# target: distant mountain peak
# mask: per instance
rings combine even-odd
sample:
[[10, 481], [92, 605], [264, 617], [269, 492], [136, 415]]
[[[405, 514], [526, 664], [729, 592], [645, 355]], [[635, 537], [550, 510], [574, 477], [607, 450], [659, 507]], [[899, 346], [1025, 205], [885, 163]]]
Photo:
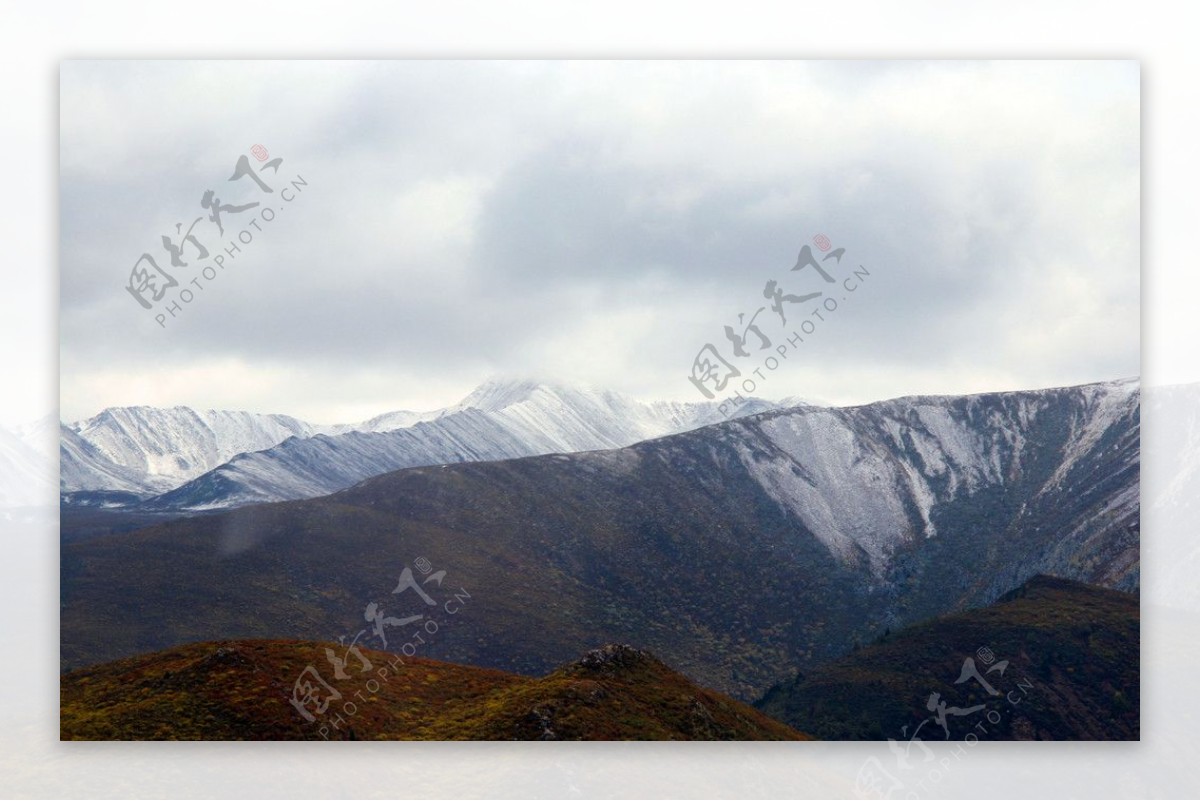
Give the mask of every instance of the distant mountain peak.
[[527, 401], [540, 393], [559, 395], [568, 393], [598, 394], [590, 388], [580, 385], [571, 385], [563, 382], [548, 380], [532, 376], [511, 375], [493, 377], [481, 383], [465, 398], [452, 408], [474, 408], [490, 412], [499, 411], [510, 406]]

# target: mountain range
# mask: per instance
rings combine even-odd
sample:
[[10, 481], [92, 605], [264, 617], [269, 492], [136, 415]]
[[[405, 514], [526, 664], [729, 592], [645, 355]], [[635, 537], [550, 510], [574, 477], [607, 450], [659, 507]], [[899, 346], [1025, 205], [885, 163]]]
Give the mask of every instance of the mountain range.
[[165, 491], [218, 466], [239, 453], [267, 448], [293, 436], [310, 436], [318, 432], [313, 426], [288, 416], [221, 411], [198, 411], [188, 408], [120, 407], [106, 409], [96, 416], [61, 428], [60, 488], [65, 493], [95, 490], [114, 490], [137, 493], [155, 493]]
[[[67, 504], [105, 504], [151, 511], [195, 511], [326, 495], [375, 475], [407, 467], [470, 461], [487, 461], [558, 452], [572, 452], [621, 447], [650, 438], [688, 430], [725, 419], [715, 403], [643, 403], [617, 393], [520, 379], [487, 381], [456, 405], [429, 412], [391, 412], [357, 424], [318, 426], [286, 416], [176, 408], [130, 407], [108, 409], [93, 418], [62, 427], [60, 488]], [[752, 398], [737, 408], [734, 417], [774, 408], [772, 404]]]
[[62, 659], [65, 669], [204, 640], [253, 637], [321, 640], [363, 629], [367, 604], [387, 605], [400, 568], [420, 556], [443, 568], [475, 597], [471, 610], [428, 647], [430, 658], [540, 676], [599, 642], [626, 642], [659, 655], [697, 683], [745, 700], [900, 626], [992, 602], [1039, 573], [1130, 591], [1138, 590], [1140, 392], [1135, 380], [1075, 387], [954, 397], [911, 397], [854, 407], [777, 409], [615, 449], [410, 468], [378, 475], [324, 498], [255, 505], [62, 545]]

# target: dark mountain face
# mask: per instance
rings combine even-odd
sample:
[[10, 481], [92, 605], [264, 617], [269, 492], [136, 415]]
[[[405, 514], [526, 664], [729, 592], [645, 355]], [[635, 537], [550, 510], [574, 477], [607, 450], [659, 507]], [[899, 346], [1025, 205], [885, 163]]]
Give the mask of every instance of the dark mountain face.
[[1139, 605], [1137, 596], [1039, 575], [991, 606], [939, 618], [912, 626], [771, 689], [755, 706], [776, 718], [825, 739], [861, 740], [893, 738], [910, 749], [916, 761], [921, 747], [905, 745], [914, 734], [922, 741], [962, 740], [968, 732], [987, 740], [1131, 740], [1139, 737]]
[[[359, 649], [343, 678], [320, 676], [317, 664], [329, 675], [324, 651], [343, 651], [338, 643], [253, 640], [195, 644], [69, 673], [61, 681], [63, 739], [142, 740], [171, 739], [311, 740], [380, 739], [427, 740], [800, 740], [809, 738], [735, 700], [698, 687], [647, 652], [614, 644], [591, 652], [542, 678], [529, 678], [495, 671]], [[311, 697], [295, 691], [297, 686], [316, 690]]]
[[232, 637], [327, 638], [362, 630], [367, 603], [385, 603], [401, 569], [419, 556], [448, 571], [447, 581], [470, 590], [473, 603], [422, 652], [433, 658], [540, 675], [599, 641], [621, 641], [652, 650], [701, 684], [746, 700], [793, 674], [841, 655], [889, 628], [991, 601], [1040, 572], [1126, 589], [1138, 588], [1138, 390], [1129, 382], [1062, 389], [949, 398], [911, 398], [846, 409], [801, 409], [773, 412], [611, 451], [410, 469], [373, 478], [328, 498], [259, 506], [63, 545], [62, 659], [67, 668], [191, 641]]

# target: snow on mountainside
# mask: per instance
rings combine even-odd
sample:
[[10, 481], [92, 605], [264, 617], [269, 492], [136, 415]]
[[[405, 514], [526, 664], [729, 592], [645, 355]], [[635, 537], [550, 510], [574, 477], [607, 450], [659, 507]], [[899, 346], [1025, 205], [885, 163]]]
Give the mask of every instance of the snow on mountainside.
[[411, 426], [424, 421], [435, 419], [443, 414], [444, 410], [438, 410], [431, 412], [417, 412], [402, 410], [382, 414], [357, 424], [340, 424], [329, 427], [324, 433], [333, 434], [340, 434], [354, 432], [384, 432]]
[[[1137, 528], [1139, 504], [1139, 391], [1136, 379], [1071, 388], [977, 396], [904, 398], [858, 407], [775, 412], [729, 424], [730, 442], [750, 476], [783, 508], [796, 517], [839, 561], [852, 562], [865, 557], [872, 571], [879, 575], [899, 546], [915, 537], [932, 538], [939, 532], [935, 509], [946, 510], [953, 502], [990, 491], [1013, 494], [1020, 488], [1023, 500], [1010, 525], [1018, 528], [1040, 516], [1060, 521], [1064, 541], [1085, 534], [1098, 518], [1108, 527]], [[1137, 586], [1136, 567], [1127, 555], [1112, 563], [1109, 583]]]
[[[473, 461], [491, 461], [552, 453], [569, 453], [622, 447], [651, 438], [692, 429], [724, 419], [713, 403], [642, 403], [616, 393], [527, 381], [487, 381], [461, 402], [412, 425], [391, 431], [355, 431], [335, 436], [320, 435], [306, 439], [294, 438], [259, 452], [242, 454], [201, 476], [142, 505], [151, 510], [199, 510], [319, 496], [349, 487], [363, 479], [402, 468]], [[766, 402], [751, 400], [737, 410], [740, 415], [773, 408]]]
[[101, 491], [137, 494], [146, 490], [144, 474], [135, 469], [118, 464], [111, 459], [96, 446], [84, 439], [72, 428], [62, 424], [60, 428], [60, 492]]

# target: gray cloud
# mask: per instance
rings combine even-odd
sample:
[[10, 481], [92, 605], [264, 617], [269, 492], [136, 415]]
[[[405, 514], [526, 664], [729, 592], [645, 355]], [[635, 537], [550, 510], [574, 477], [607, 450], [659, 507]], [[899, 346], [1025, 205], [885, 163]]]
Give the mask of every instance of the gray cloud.
[[[872, 277], [760, 392], [852, 402], [919, 392], [954, 392], [1074, 383], [1138, 373], [1138, 73], [1135, 63], [442, 63], [163, 63], [71, 62], [62, 73], [62, 405], [68, 419], [121, 403], [174, 404], [282, 411], [322, 421], [343, 420], [401, 407], [434, 407], [454, 400], [490, 373], [522, 373], [585, 381], [647, 397], [700, 398], [685, 377], [702, 344], [725, 345], [722, 328], [762, 306], [765, 281], [775, 279], [790, 293], [819, 289], [812, 274], [789, 272], [799, 248], [821, 231], [847, 250], [837, 278], [863, 263]], [[211, 187], [228, 199], [265, 197], [279, 214], [164, 330], [121, 289], [135, 258], [176, 225], [200, 216], [199, 195]], [[226, 181], [237, 157], [257, 141], [283, 159], [275, 185], [301, 174], [308, 184], [291, 205]], [[243, 226], [230, 214], [227, 241]]]

